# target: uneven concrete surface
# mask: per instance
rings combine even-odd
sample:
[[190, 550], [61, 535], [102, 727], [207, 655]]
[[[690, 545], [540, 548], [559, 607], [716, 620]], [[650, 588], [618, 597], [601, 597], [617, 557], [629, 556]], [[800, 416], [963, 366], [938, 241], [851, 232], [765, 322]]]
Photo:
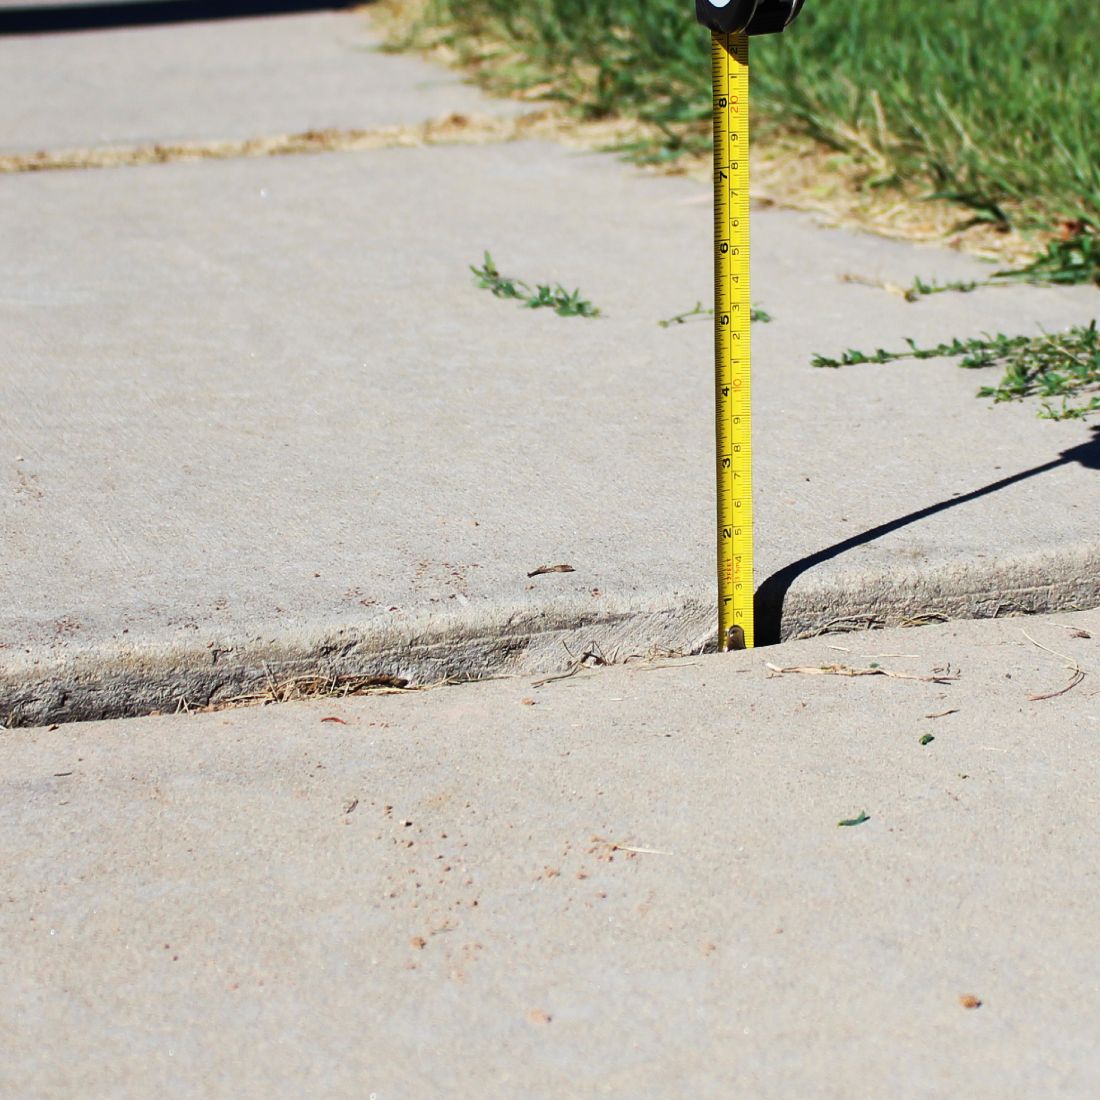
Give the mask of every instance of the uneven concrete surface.
[[378, 53], [380, 38], [363, 9], [51, 34], [0, 36], [0, 153], [262, 137], [329, 128], [369, 128], [418, 122], [452, 112], [517, 113], [523, 105], [486, 99], [448, 71], [411, 57]]
[[[536, 688], [522, 678], [398, 695], [2, 733], [0, 837], [7, 869], [0, 897], [0, 1094], [34, 1100], [61, 1097], [552, 1097], [955, 1098], [1090, 1098], [1100, 1093], [1100, 880], [1097, 875], [1100, 612], [1021, 621], [977, 622], [791, 643], [765, 651], [586, 671]], [[943, 678], [944, 682], [768, 672], [765, 661], [787, 669], [835, 665]], [[1072, 664], [1086, 677], [1065, 694], [1040, 699], [1068, 685]]]
[[[711, 632], [712, 393], [708, 324], [661, 330], [656, 322], [708, 296], [709, 198], [698, 184], [644, 176], [613, 159], [531, 142], [16, 176], [9, 179], [0, 219], [0, 321], [6, 360], [0, 382], [3, 560], [0, 564], [0, 623], [11, 724], [199, 701], [321, 660], [331, 672], [383, 672], [422, 679], [559, 665], [593, 639], [610, 654], [698, 647]], [[821, 371], [808, 366], [813, 353], [1065, 324], [1095, 315], [1096, 291], [1011, 288], [908, 304], [875, 288], [840, 283], [843, 272], [895, 279], [971, 275], [980, 265], [958, 255], [815, 228], [805, 216], [765, 209], [755, 215], [755, 297], [776, 319], [755, 329], [755, 420], [758, 556], [766, 635], [814, 630], [845, 615], [883, 623], [932, 614], [962, 616], [1095, 605], [1099, 591], [1097, 448], [1086, 425], [1039, 421], [1032, 406], [992, 406], [972, 396], [985, 377], [939, 362]], [[474, 288], [468, 268], [488, 248], [506, 272], [580, 287], [606, 314], [587, 321], [526, 310]], [[928, 507], [955, 505], [874, 538], [875, 530]], [[572, 564], [576, 572], [527, 578], [543, 564]]]
[[[656, 323], [710, 295], [710, 194], [694, 182], [647, 176], [611, 158], [532, 142], [8, 175], [0, 224], [0, 724], [20, 725], [205, 704], [299, 674], [386, 675], [423, 682], [565, 666], [590, 647], [616, 660], [653, 650], [696, 651], [713, 635], [711, 340], [706, 322], [663, 330]], [[762, 209], [754, 217], [754, 296], [776, 319], [755, 329], [755, 416], [759, 640], [825, 629], [1094, 606], [1100, 601], [1098, 446], [1087, 425], [1040, 422], [1031, 407], [992, 407], [972, 395], [987, 378], [943, 362], [813, 371], [812, 355], [999, 330], [1033, 332], [1095, 317], [1096, 290], [1001, 289], [910, 303], [840, 278], [958, 278], [986, 270], [960, 255], [818, 228], [802, 215]], [[307, 126], [398, 124], [469, 108], [507, 111], [423, 62], [379, 54], [363, 13], [345, 12], [0, 40], [1, 129], [20, 147], [284, 133]], [[474, 287], [468, 268], [489, 248], [507, 274], [580, 288], [604, 313], [592, 322], [524, 310]], [[562, 564], [576, 571], [528, 577], [538, 566]]]
[[[759, 639], [954, 617], [1002, 619], [816, 638], [720, 657], [686, 657], [713, 637], [710, 330], [705, 322], [662, 331], [656, 322], [709, 297], [710, 197], [698, 184], [646, 176], [607, 157], [521, 143], [5, 176], [0, 210], [0, 715], [0, 1097], [434, 1098], [438, 1097], [1091, 1098], [1100, 1092], [1097, 844], [1100, 612], [1002, 618], [1100, 604], [1096, 432], [973, 399], [985, 377], [942, 362], [813, 371], [812, 354], [1068, 324], [1096, 316], [1096, 291], [1011, 288], [909, 304], [841, 275], [905, 282], [982, 273], [963, 256], [816, 228], [808, 218], [768, 209], [754, 214], [754, 296], [776, 319], [754, 328]], [[318, 128], [416, 123], [455, 111], [512, 112], [418, 61], [380, 55], [362, 14], [324, 14], [0, 40], [0, 151], [260, 137]], [[46, 728], [52, 721], [198, 707], [301, 677], [382, 676], [423, 682], [538, 670], [541, 675], [384, 695]], [[468, 268], [488, 248], [508, 274], [580, 287], [604, 312], [595, 322], [529, 312], [473, 288]]]

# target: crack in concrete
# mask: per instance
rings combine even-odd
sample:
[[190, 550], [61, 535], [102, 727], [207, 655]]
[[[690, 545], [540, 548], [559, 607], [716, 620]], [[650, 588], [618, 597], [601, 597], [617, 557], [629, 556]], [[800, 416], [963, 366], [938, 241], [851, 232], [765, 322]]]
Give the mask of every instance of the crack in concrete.
[[138, 145], [0, 154], [0, 174], [141, 166], [185, 161], [238, 159], [435, 145], [500, 143], [548, 134], [553, 130], [552, 111], [536, 111], [509, 118], [454, 113], [413, 125], [401, 125], [371, 129], [313, 129], [299, 133], [230, 140], [173, 142]]

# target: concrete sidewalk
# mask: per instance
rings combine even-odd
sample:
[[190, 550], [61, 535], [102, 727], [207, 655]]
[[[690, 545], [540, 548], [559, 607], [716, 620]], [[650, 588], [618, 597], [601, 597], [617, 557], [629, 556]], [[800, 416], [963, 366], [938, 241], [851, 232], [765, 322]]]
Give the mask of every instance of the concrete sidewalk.
[[[710, 295], [710, 197], [705, 188], [543, 142], [486, 143], [4, 175], [0, 248], [0, 719], [1, 731], [0, 1095], [40, 1100], [68, 1097], [527, 1097], [1090, 1098], [1100, 1092], [1097, 844], [1100, 611], [819, 637], [722, 657], [639, 659], [701, 649], [713, 635], [711, 354], [709, 325], [657, 326]], [[1096, 291], [1010, 288], [908, 303], [841, 275], [901, 282], [981, 275], [981, 265], [956, 254], [819, 229], [809, 218], [768, 208], [754, 213], [754, 297], [775, 319], [753, 329], [760, 638], [1100, 604], [1099, 445], [1086, 424], [1040, 422], [1030, 406], [989, 406], [972, 395], [989, 378], [940, 362], [814, 371], [813, 354], [1063, 326], [1096, 316]], [[0, 147], [16, 153], [273, 137], [307, 129], [412, 126], [453, 112], [514, 115], [422, 62], [378, 54], [361, 14], [0, 40]], [[192, 708], [342, 675], [424, 681], [540, 671], [540, 675], [414, 692], [45, 728], [54, 721]], [[507, 274], [580, 288], [603, 312], [591, 322], [526, 311], [474, 287], [468, 269], [488, 248]]]
[[515, 115], [522, 105], [484, 98], [450, 72], [412, 57], [380, 53], [381, 40], [363, 9], [109, 30], [0, 37], [0, 154], [266, 137], [328, 128], [359, 129], [418, 122], [452, 112]]
[[[587, 671], [540, 687], [515, 679], [419, 693], [4, 733], [0, 838], [7, 868], [0, 906], [0, 1093], [25, 1100], [85, 1097], [361, 1098], [431, 1100], [441, 1097], [749, 1097], [766, 1100], [1094, 1098], [1100, 1091], [1100, 880], [1097, 875], [1100, 613], [1045, 620], [973, 623], [797, 642], [765, 651]], [[770, 673], [765, 662], [789, 669], [844, 665], [942, 680]], [[1087, 675], [1075, 689], [1045, 699], [1069, 683], [1071, 663]]]
[[[6, 176], [0, 215], [0, 441], [0, 723], [16, 725], [199, 705], [310, 671], [427, 680], [562, 667], [591, 644], [613, 659], [657, 649], [692, 652], [712, 635], [712, 367], [707, 323], [662, 330], [656, 323], [710, 294], [710, 195], [699, 184], [643, 174], [613, 159], [533, 141]], [[1095, 289], [1006, 288], [909, 304], [872, 287], [840, 282], [845, 273], [903, 282], [981, 274], [982, 265], [956, 254], [819, 228], [798, 214], [764, 209], [754, 215], [754, 297], [775, 319], [756, 328], [755, 425], [761, 640], [830, 628], [1095, 606], [1100, 600], [1098, 448], [1087, 425], [1038, 421], [1031, 406], [991, 406], [972, 395], [989, 378], [940, 361], [820, 372], [808, 366], [813, 354], [1065, 325], [1096, 316]], [[488, 248], [508, 274], [580, 288], [605, 314], [586, 321], [524, 310], [475, 288], [468, 269]], [[364, 50], [356, 61], [388, 90], [379, 119], [401, 123], [423, 109], [423, 65], [405, 81], [384, 67], [397, 60]], [[528, 578], [536, 567], [558, 563], [576, 571]], [[283, 47], [292, 56], [299, 22], [287, 19]]]

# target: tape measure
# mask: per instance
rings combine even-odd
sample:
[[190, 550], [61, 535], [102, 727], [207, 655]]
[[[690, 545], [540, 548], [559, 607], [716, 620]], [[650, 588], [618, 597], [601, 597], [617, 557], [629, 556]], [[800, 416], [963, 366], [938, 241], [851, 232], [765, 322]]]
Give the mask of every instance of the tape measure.
[[749, 205], [748, 34], [714, 32], [712, 48], [714, 150], [715, 336], [715, 378], [719, 648], [723, 650], [752, 647], [754, 640], [753, 502], [752, 498], [751, 319]]
[[749, 35], [780, 32], [798, 13], [804, 0], [696, 0], [697, 18], [712, 31], [712, 68], [714, 157], [715, 379], [717, 520], [718, 641], [720, 651], [749, 648], [754, 645], [754, 534], [752, 480], [751, 313], [749, 206]]

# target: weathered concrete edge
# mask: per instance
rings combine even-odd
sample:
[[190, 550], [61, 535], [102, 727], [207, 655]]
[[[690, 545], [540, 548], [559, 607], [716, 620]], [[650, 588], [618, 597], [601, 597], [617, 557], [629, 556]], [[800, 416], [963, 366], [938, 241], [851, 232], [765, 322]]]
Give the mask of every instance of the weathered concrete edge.
[[[697, 653], [713, 647], [716, 633], [710, 592], [661, 593], [599, 606], [560, 597], [543, 608], [477, 606], [445, 617], [433, 615], [378, 627], [349, 624], [290, 629], [281, 626], [247, 639], [195, 639], [187, 643], [106, 644], [59, 650], [30, 650], [9, 659], [0, 670], [0, 725], [9, 728], [135, 716], [228, 702], [301, 677], [397, 677], [414, 685], [564, 671], [580, 661], [618, 663], [634, 657]], [[895, 573], [801, 580], [777, 607], [758, 607], [758, 632], [767, 642], [831, 632], [1100, 608], [1100, 547], [1075, 547], [1022, 559], [968, 563]]]

